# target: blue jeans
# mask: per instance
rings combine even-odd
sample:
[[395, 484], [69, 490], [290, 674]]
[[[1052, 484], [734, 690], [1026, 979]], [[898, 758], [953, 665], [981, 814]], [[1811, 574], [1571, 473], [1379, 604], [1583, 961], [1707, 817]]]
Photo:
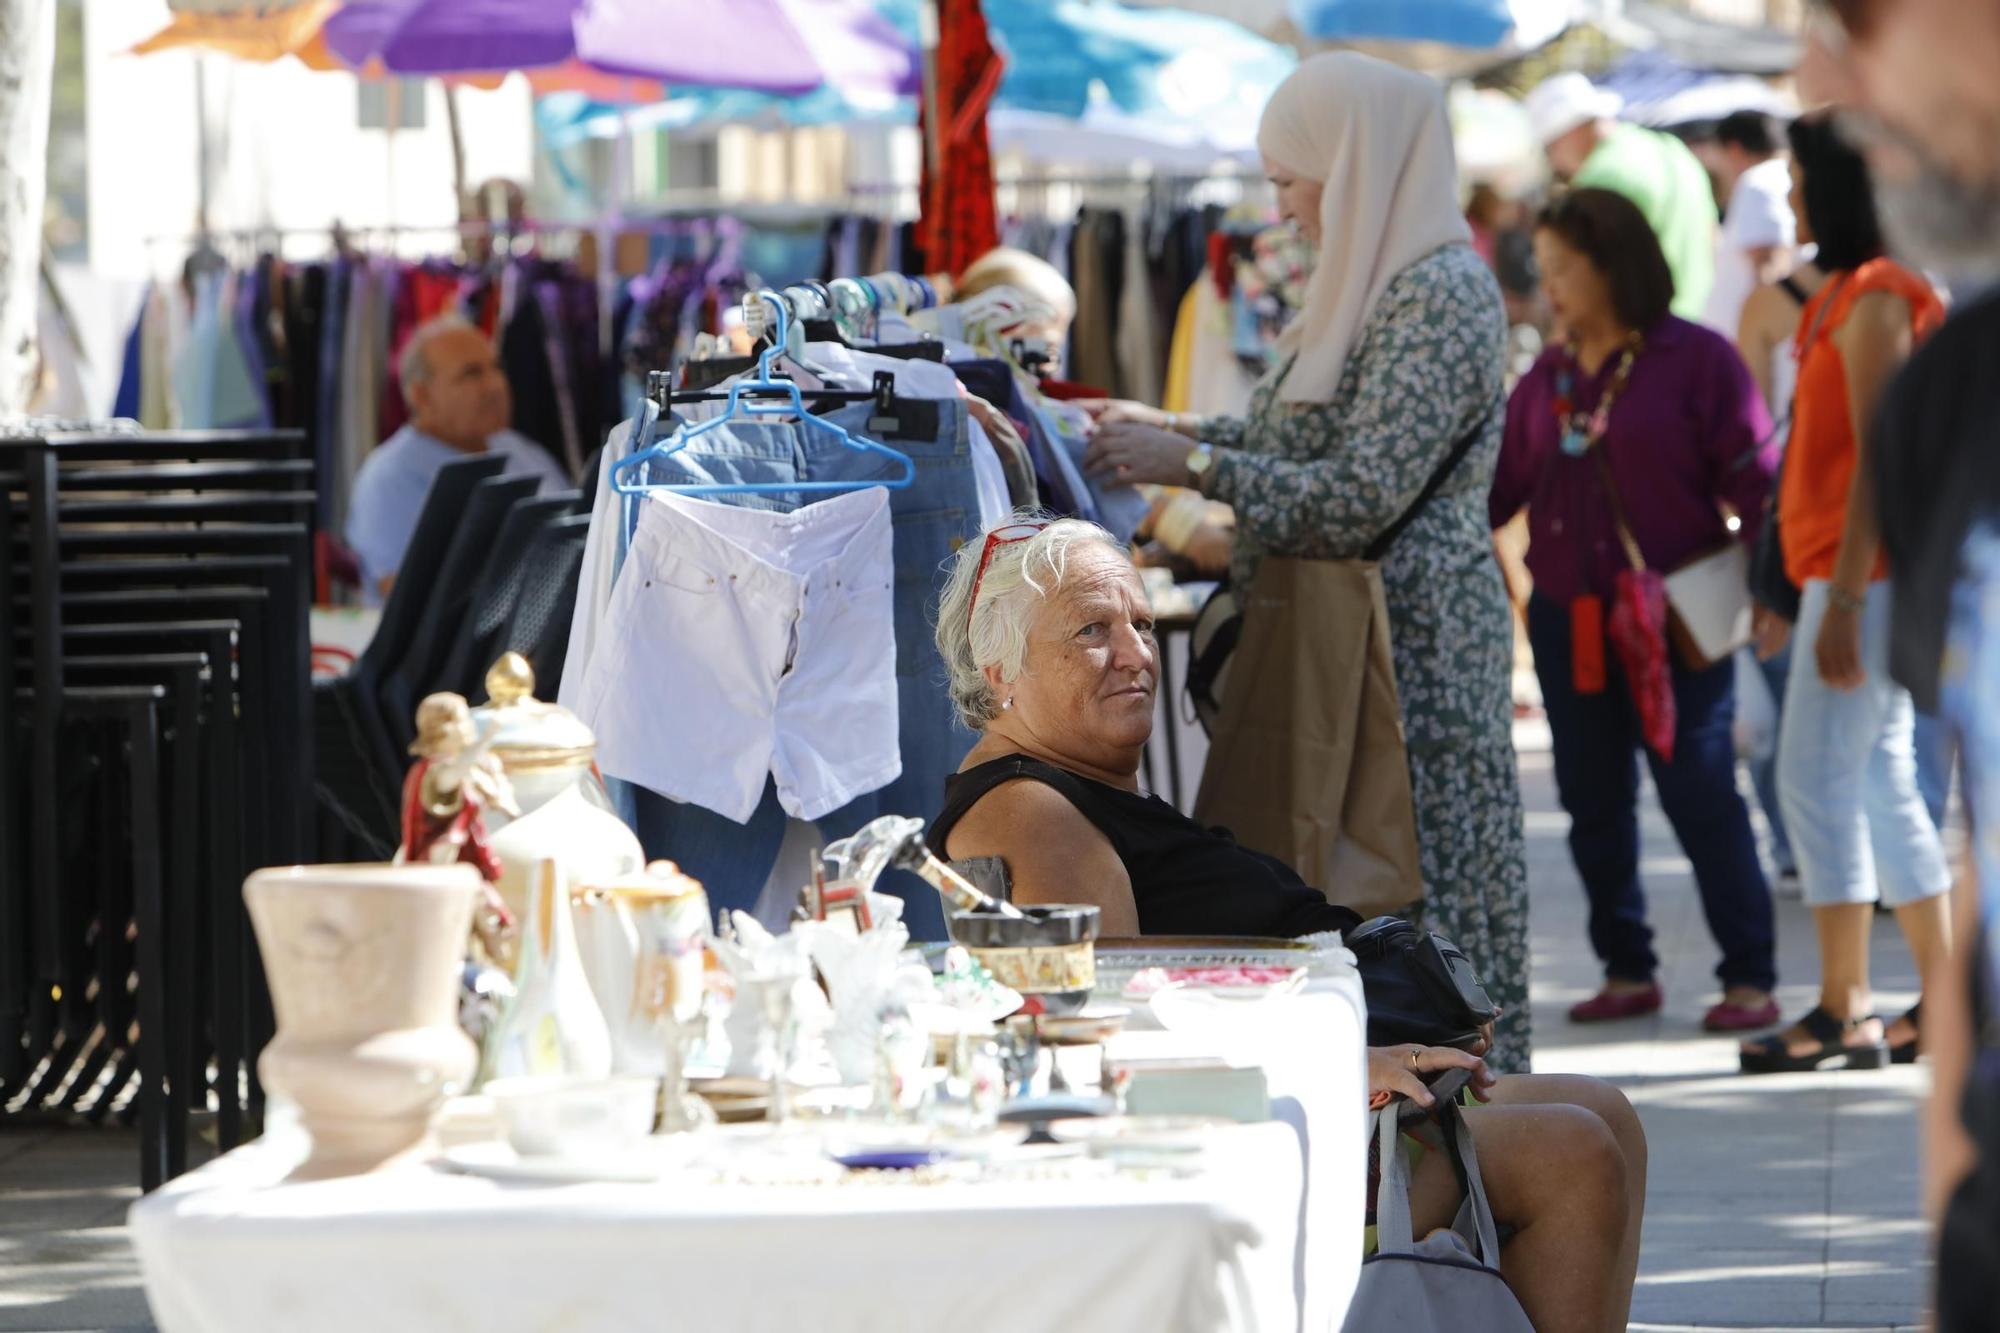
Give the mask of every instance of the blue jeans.
[[[1771, 831], [1773, 860], [1780, 873], [1796, 873], [1796, 864], [1784, 823], [1777, 779], [1777, 747], [1774, 743], [1768, 753], [1752, 761], [1749, 766], [1754, 788]], [[1758, 662], [1758, 668], [1771, 695], [1779, 721], [1776, 731], [1781, 736], [1785, 686], [1790, 667], [1792, 644], [1788, 641], [1786, 647], [1767, 661]]]
[[[1559, 796], [1572, 821], [1568, 845], [1590, 903], [1589, 938], [1610, 979], [1652, 981], [1658, 969], [1639, 873], [1638, 752], [1643, 746], [1638, 715], [1611, 645], [1605, 644], [1606, 686], [1600, 693], [1581, 695], [1573, 687], [1569, 609], [1539, 594], [1529, 599], [1528, 628], [1551, 731]], [[1665, 813], [1693, 867], [1708, 927], [1723, 955], [1715, 973], [1725, 985], [1769, 990], [1776, 984], [1773, 909], [1746, 806], [1736, 787], [1733, 743], [1734, 667], [1729, 661], [1696, 673], [1675, 662], [1671, 669], [1677, 716], [1674, 761], [1665, 764], [1648, 749], [1645, 754]]]
[[1836, 690], [1821, 681], [1812, 649], [1827, 609], [1829, 584], [1824, 580], [1807, 580], [1793, 636], [1799, 645], [1788, 681], [1779, 752], [1780, 793], [1807, 903], [1816, 906], [1880, 901], [1897, 907], [1945, 892], [1951, 882], [1940, 839], [1919, 790], [1913, 736], [1914, 709], [1908, 692], [1895, 684], [1888, 673], [1891, 596], [1887, 582], [1871, 584], [1861, 618], [1860, 657], [1866, 680], [1856, 690]]
[[[870, 403], [842, 408], [823, 417], [909, 455], [917, 472], [909, 487], [890, 491], [895, 567], [894, 619], [902, 773], [896, 781], [816, 821], [827, 841], [847, 835], [878, 815], [892, 813], [933, 819], [943, 802], [944, 784], [976, 739], [956, 718], [932, 635], [934, 613], [952, 554], [981, 531], [964, 404], [940, 401], [936, 440], [897, 438], [868, 430]], [[633, 825], [649, 857], [669, 857], [704, 884], [714, 907], [752, 910], [781, 849], [787, 819], [769, 781], [761, 802], [747, 824], [643, 790], [636, 791]], [[897, 471], [895, 462], [842, 445], [822, 432], [775, 420], [716, 429], [651, 467], [649, 481], [678, 483], [887, 480]], [[936, 890], [907, 872], [889, 871], [876, 887], [905, 899], [905, 921], [916, 939], [944, 938], [943, 912]], [[716, 501], [789, 512], [815, 499], [811, 492], [715, 496]], [[672, 708], [671, 679], [660, 680], [661, 707]]]

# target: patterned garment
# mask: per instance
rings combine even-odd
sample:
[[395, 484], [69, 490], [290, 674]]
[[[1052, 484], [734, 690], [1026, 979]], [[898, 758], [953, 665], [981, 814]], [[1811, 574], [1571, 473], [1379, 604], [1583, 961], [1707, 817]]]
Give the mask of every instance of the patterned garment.
[[1238, 526], [1233, 581], [1247, 588], [1264, 552], [1311, 558], [1355, 558], [1413, 500], [1452, 445], [1490, 413], [1482, 439], [1392, 548], [1382, 568], [1415, 800], [1428, 925], [1457, 942], [1475, 963], [1493, 999], [1505, 1009], [1488, 1061], [1497, 1072], [1523, 1072], [1531, 1057], [1526, 863], [1517, 764], [1511, 733], [1512, 619], [1487, 530], [1486, 500], [1501, 439], [1505, 327], [1499, 290], [1488, 268], [1469, 245], [1449, 245], [1411, 266], [1391, 282], [1370, 317], [1332, 403], [1293, 408], [1276, 397], [1289, 363], [1259, 382], [1247, 417], [1210, 419], [1203, 436], [1217, 447], [1212, 495], [1234, 506]]

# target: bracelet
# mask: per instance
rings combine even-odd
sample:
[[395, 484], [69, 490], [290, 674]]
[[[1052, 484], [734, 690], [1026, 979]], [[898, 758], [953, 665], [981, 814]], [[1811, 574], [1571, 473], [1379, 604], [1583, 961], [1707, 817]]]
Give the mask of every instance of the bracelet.
[[1181, 414], [1177, 412], [1168, 412], [1166, 416], [1166, 422], [1165, 429], [1174, 433], [1180, 433]]
[[1856, 595], [1837, 585], [1829, 584], [1828, 603], [1834, 608], [1844, 612], [1857, 614], [1865, 610], [1865, 597]]

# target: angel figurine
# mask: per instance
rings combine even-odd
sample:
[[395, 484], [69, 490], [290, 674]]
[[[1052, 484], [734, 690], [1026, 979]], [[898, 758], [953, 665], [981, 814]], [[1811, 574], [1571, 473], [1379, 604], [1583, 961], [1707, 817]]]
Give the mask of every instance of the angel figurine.
[[474, 927], [489, 956], [502, 960], [512, 919], [494, 885], [502, 873], [501, 863], [488, 841], [483, 815], [489, 807], [519, 817], [511, 785], [496, 755], [474, 725], [466, 700], [456, 693], [442, 692], [425, 697], [416, 713], [418, 737], [409, 749], [418, 757], [405, 780], [402, 814], [402, 844], [397, 858], [406, 862], [469, 863], [479, 870], [486, 884]]

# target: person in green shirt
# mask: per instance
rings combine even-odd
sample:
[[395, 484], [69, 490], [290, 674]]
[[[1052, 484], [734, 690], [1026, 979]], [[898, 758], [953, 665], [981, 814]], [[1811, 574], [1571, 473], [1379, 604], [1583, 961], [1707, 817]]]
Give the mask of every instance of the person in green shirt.
[[1583, 74], [1559, 73], [1538, 86], [1526, 99], [1526, 109], [1538, 141], [1544, 145], [1554, 173], [1574, 187], [1606, 188], [1636, 203], [1658, 237], [1674, 280], [1673, 314], [1696, 321], [1701, 318], [1712, 286], [1718, 211], [1709, 176], [1689, 148], [1676, 136], [1615, 120], [1624, 103], [1617, 93], [1594, 86]]

